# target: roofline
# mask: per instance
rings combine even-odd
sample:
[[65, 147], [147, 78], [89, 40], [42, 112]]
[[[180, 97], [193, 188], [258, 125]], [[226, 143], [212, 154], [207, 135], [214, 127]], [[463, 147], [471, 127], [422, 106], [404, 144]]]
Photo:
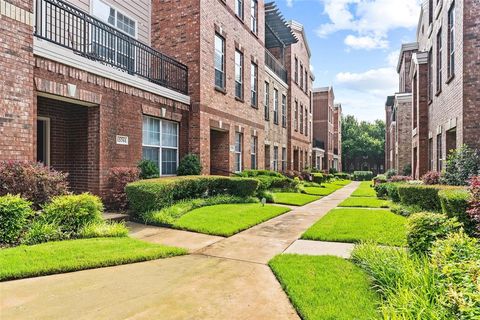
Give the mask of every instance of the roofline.
[[403, 54], [407, 51], [412, 51], [417, 50], [419, 49], [419, 45], [418, 42], [411, 42], [413, 43], [408, 43], [402, 44], [397, 65], [397, 73], [401, 72], [400, 71], [401, 66], [403, 58]]
[[288, 23], [292, 28], [293, 29], [294, 29], [301, 32], [304, 39], [304, 42], [310, 59], [311, 55], [311, 51], [308, 42], [307, 38], [303, 24], [294, 20], [290, 20]]

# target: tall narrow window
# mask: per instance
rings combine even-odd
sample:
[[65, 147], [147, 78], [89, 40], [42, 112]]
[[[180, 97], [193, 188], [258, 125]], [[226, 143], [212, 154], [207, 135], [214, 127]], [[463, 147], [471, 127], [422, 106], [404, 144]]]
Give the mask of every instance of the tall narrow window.
[[300, 133], [303, 134], [304, 126], [303, 119], [304, 121], [303, 116], [304, 116], [303, 113], [303, 107], [304, 106], [300, 105], [300, 117], [299, 115], [300, 123]]
[[243, 0], [235, 0], [235, 13], [239, 18], [243, 20], [244, 16]]
[[304, 85], [305, 89], [304, 89], [306, 93], [307, 91], [308, 93], [308, 72], [306, 68], [305, 69], [305, 78], [304, 76], [305, 80], [305, 87]]
[[256, 170], [257, 168], [257, 157], [258, 143], [258, 139], [256, 136], [252, 136], [251, 139], [251, 168], [252, 170]]
[[304, 65], [300, 64], [300, 85], [299, 83], [300, 88], [304, 89], [303, 88], [304, 84], [303, 82], [304, 80], [303, 71], [303, 66]]
[[436, 73], [437, 78], [436, 81], [437, 87], [436, 89], [438, 94], [442, 89], [442, 56], [443, 52], [442, 41], [442, 28], [440, 28], [438, 32], [436, 41], [437, 45], [437, 58], [436, 56], [437, 64], [437, 75]]
[[453, 2], [449, 10], [448, 15], [448, 50], [449, 54], [448, 65], [448, 75], [449, 79], [455, 75], [455, 2]]
[[433, 57], [432, 50], [431, 48], [428, 54], [428, 64], [429, 62], [428, 71], [428, 98], [429, 102], [433, 100], [433, 67], [434, 69], [433, 61]]
[[242, 160], [242, 152], [243, 138], [243, 134], [238, 132], [235, 132], [235, 172], [241, 172], [243, 167]]
[[287, 127], [287, 105], [286, 107], [287, 101], [287, 97], [284, 95], [282, 95], [282, 127], [285, 128]]
[[298, 101], [295, 101], [294, 118], [294, 130], [297, 131], [298, 131]]
[[258, 0], [251, 0], [251, 31], [255, 34], [259, 33], [258, 32]]
[[243, 101], [243, 66], [244, 62], [243, 55], [240, 51], [235, 51], [235, 95], [238, 99], [242, 99]]
[[278, 146], [274, 146], [274, 149], [273, 153], [274, 151], [273, 162], [273, 169], [274, 171], [278, 171], [278, 161], [279, 151], [278, 153], [279, 149]]
[[308, 109], [309, 108], [305, 107], [305, 115], [304, 113], [305, 119], [305, 135], [308, 136]]
[[265, 82], [265, 86], [264, 101], [264, 106], [265, 120], [267, 120], [268, 122], [270, 114], [268, 113], [270, 112], [269, 105], [269, 83], [267, 82]]
[[298, 83], [298, 60], [296, 57], [294, 61], [295, 65], [294, 66], [294, 79], [295, 83]]
[[274, 124], [278, 124], [279, 118], [279, 101], [278, 90], [276, 89], [274, 89], [274, 101], [273, 110]]
[[442, 134], [438, 134], [436, 139], [437, 155], [437, 170], [439, 173], [442, 169], [443, 161], [443, 149], [442, 138]]
[[215, 33], [215, 62], [214, 60], [215, 66], [215, 86], [222, 89], [225, 89], [225, 39], [219, 35]]
[[282, 149], [282, 166], [281, 168], [282, 172], [286, 172], [287, 170], [287, 150], [284, 146]]
[[254, 108], [258, 107], [258, 67], [253, 61], [251, 64], [251, 104]]
[[428, 12], [429, 24], [432, 24], [433, 20], [433, 9], [434, 11], [433, 4], [433, 0], [429, 0]]

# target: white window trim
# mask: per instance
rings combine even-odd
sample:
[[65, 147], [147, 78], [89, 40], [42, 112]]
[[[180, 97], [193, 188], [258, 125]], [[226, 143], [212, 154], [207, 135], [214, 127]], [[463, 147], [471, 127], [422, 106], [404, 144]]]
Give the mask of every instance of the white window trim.
[[[121, 14], [135, 22], [135, 34], [134, 39], [138, 39], [138, 29], [139, 24], [137, 19], [133, 18], [130, 14], [126, 14], [123, 10], [119, 10], [118, 7], [115, 6], [105, 1], [101, 0], [90, 0], [89, 7], [89, 11], [90, 15], [100, 20], [100, 19], [95, 16], [93, 12], [93, 5], [94, 1], [97, 1], [102, 3], [106, 5], [115, 10], [116, 16], [115, 14], [115, 19], [117, 19], [117, 12]], [[115, 26], [111, 25], [106, 21], [102, 21], [106, 24], [112, 27], [126, 35], [131, 37], [132, 35], [129, 34], [118, 28], [115, 22]]]
[[[235, 173], [239, 173], [243, 171], [243, 141], [243, 134], [240, 132], [235, 132], [235, 163], [234, 161], [235, 167]], [[240, 138], [240, 146], [239, 151], [236, 150], [237, 140], [237, 136], [241, 137]], [[237, 155], [240, 155], [239, 160], [239, 169], [241, 170], [237, 170], [237, 165], [236, 160], [237, 162]]]
[[[142, 119], [142, 147], [159, 148], [159, 164], [158, 162], [159, 175], [164, 177], [173, 176], [178, 176], [175, 174], [162, 174], [162, 149], [166, 149], [177, 150], [176, 156], [177, 170], [179, 163], [179, 138], [180, 128], [178, 122], [173, 121], [162, 118], [155, 117], [143, 114], [144, 118], [151, 118], [159, 121], [160, 125], [159, 129], [160, 135], [160, 145], [149, 145], [143, 143], [143, 118]], [[176, 124], [177, 128], [177, 147], [162, 146], [162, 136], [163, 122], [170, 122]]]
[[45, 134], [45, 138], [46, 158], [46, 163], [43, 164], [46, 166], [50, 166], [51, 142], [51, 138], [50, 134], [51, 130], [51, 119], [47, 117], [44, 117], [38, 116], [36, 120], [45, 121], [46, 125]]

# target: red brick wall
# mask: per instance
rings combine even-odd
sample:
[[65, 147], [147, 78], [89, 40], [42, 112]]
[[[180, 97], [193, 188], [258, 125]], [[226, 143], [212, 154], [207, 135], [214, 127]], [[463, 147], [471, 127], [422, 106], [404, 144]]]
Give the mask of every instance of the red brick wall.
[[396, 151], [395, 160], [395, 168], [400, 175], [406, 166], [412, 163], [412, 103], [410, 96], [410, 100], [406, 101], [405, 100], [398, 101], [398, 97], [395, 103], [396, 113], [395, 140], [396, 138], [395, 145], [397, 146], [394, 150]]
[[412, 150], [417, 153], [412, 155], [412, 159], [417, 161], [412, 164], [412, 174], [415, 179], [419, 179], [428, 171], [429, 161], [429, 147], [428, 143], [429, 137], [428, 126], [429, 122], [428, 115], [428, 64], [418, 64], [417, 74], [416, 78], [417, 82], [412, 84], [415, 86], [414, 93], [414, 102], [416, 105], [417, 116], [416, 114], [417, 124], [415, 125], [416, 129], [416, 134], [413, 138]]
[[314, 92], [313, 95], [313, 138], [324, 142], [325, 146], [325, 153], [323, 166], [324, 170], [329, 170], [333, 159], [335, 130], [334, 129], [334, 98], [333, 91], [329, 90], [328, 91]]
[[[34, 151], [33, 137], [36, 127], [33, 118], [35, 110], [33, 87], [33, 55], [32, 51], [33, 41], [33, 27], [0, 14], [0, 160], [33, 160]], [[16, 0], [9, 2], [32, 13], [32, 0]]]

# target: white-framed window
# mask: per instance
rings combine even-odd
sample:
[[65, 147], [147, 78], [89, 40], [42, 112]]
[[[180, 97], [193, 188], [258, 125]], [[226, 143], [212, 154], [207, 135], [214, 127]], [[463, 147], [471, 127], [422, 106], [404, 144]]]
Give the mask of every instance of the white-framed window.
[[449, 57], [448, 62], [448, 77], [450, 78], [454, 76], [455, 74], [455, 1], [453, 1], [451, 6], [448, 12], [448, 53]]
[[215, 36], [215, 55], [214, 59], [215, 71], [215, 86], [224, 90], [225, 86], [225, 39], [216, 33]]
[[281, 165], [282, 169], [282, 172], [286, 172], [287, 170], [287, 150], [284, 146], [282, 149], [282, 167]]
[[235, 132], [235, 172], [241, 172], [243, 169], [242, 159], [242, 155], [243, 147], [242, 149], [243, 143], [243, 134], [238, 132]]
[[235, 0], [235, 13], [239, 18], [243, 20], [244, 16], [244, 13], [243, 0]]
[[300, 125], [300, 133], [303, 134], [304, 128], [304, 119], [303, 110], [303, 106], [304, 105], [300, 104], [300, 113], [299, 117]]
[[243, 74], [244, 62], [243, 55], [244, 54], [237, 50], [235, 52], [235, 96], [239, 99], [243, 99]]
[[179, 132], [178, 123], [170, 121], [149, 116], [143, 116], [143, 133], [142, 137], [143, 159], [151, 160], [158, 165], [160, 175], [175, 175], [178, 167], [178, 136]]
[[253, 61], [251, 64], [251, 104], [254, 108], [258, 107], [258, 67]]
[[436, 55], [437, 63], [437, 71], [436, 75], [437, 79], [437, 87], [436, 89], [439, 93], [442, 89], [442, 66], [443, 68], [442, 61], [443, 48], [442, 39], [442, 28], [440, 28], [437, 34], [437, 39], [436, 43], [437, 47], [437, 57]]
[[255, 34], [259, 33], [258, 32], [258, 1], [256, 0], [251, 0], [251, 31]]
[[287, 108], [286, 110], [287, 99], [286, 95], [282, 94], [282, 127], [285, 128], [287, 127]]
[[274, 171], [278, 171], [278, 164], [279, 156], [278, 152], [279, 154], [278, 146], [274, 146], [273, 154], [274, 152], [273, 159], [273, 169]]
[[270, 117], [269, 100], [269, 83], [267, 82], [265, 82], [264, 103], [264, 116], [266, 121], [269, 121]]
[[294, 130], [297, 131], [298, 131], [298, 101], [295, 101], [294, 114]]
[[274, 89], [274, 99], [273, 112], [274, 124], [278, 124], [279, 122], [279, 99], [278, 90], [276, 89]]
[[251, 169], [253, 170], [257, 169], [257, 157], [258, 143], [258, 139], [256, 136], [252, 136], [251, 139]]

